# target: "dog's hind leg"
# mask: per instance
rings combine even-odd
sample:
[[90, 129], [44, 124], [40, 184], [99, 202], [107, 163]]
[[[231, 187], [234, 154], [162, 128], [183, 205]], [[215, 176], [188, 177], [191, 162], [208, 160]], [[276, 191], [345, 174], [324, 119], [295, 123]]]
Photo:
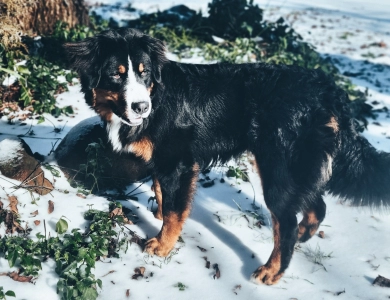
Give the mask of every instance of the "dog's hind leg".
[[153, 185], [152, 189], [155, 193], [155, 196], [157, 204], [157, 209], [154, 213], [154, 216], [156, 219], [163, 220], [162, 207], [162, 193], [160, 184], [156, 176], [153, 176]]
[[321, 195], [319, 195], [316, 202], [311, 204], [311, 206], [304, 210], [303, 215], [303, 220], [299, 223], [299, 227], [298, 238], [300, 242], [305, 242], [311, 238], [316, 232], [320, 224], [325, 217], [326, 210], [326, 206]]
[[198, 164], [194, 164], [192, 168], [177, 167], [172, 173], [158, 176], [163, 201], [162, 204], [162, 214], [163, 224], [161, 229], [157, 236], [147, 241], [144, 249], [147, 253], [164, 257], [168, 255], [173, 248], [178, 239], [185, 221], [190, 213], [191, 202], [196, 188], [196, 184], [199, 172]]

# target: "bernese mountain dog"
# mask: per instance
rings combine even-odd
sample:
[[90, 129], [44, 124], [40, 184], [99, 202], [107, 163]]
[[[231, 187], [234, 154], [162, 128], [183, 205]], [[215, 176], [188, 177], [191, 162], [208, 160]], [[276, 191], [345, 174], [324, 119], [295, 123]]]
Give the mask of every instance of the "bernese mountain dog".
[[[325, 217], [326, 206], [322, 195], [327, 191], [350, 201], [355, 205], [368, 205], [374, 207], [388, 207], [390, 203], [390, 154], [376, 151], [365, 139], [357, 134], [354, 123], [350, 116], [347, 94], [320, 70], [310, 70], [295, 66], [275, 65], [261, 63], [200, 65], [175, 62], [167, 59], [163, 42], [135, 30], [122, 28], [117, 30], [108, 30], [79, 42], [66, 44], [65, 48], [73, 68], [78, 71], [86, 101], [105, 121], [108, 135], [115, 151], [132, 153], [143, 159], [152, 173], [158, 206], [155, 216], [163, 221], [161, 231], [146, 243], [145, 252], [166, 257], [174, 246], [189, 214], [199, 172], [216, 164], [223, 163], [249, 150], [253, 154], [261, 180], [265, 201], [272, 217], [274, 248], [268, 262], [251, 275], [256, 282], [271, 285], [280, 279], [290, 262], [296, 241], [304, 242], [314, 234]], [[298, 223], [296, 215], [300, 211], [304, 218]]]

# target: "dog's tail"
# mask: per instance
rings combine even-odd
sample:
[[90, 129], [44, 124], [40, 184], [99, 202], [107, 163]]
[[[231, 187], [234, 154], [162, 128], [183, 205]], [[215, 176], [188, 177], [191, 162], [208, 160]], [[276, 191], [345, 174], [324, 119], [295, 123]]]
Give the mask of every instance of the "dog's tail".
[[327, 187], [332, 194], [340, 196], [344, 200], [349, 200], [355, 206], [367, 205], [376, 208], [390, 208], [390, 153], [378, 151], [364, 138], [355, 133], [350, 127], [346, 130], [340, 132], [341, 142], [340, 148], [334, 159], [332, 176]]

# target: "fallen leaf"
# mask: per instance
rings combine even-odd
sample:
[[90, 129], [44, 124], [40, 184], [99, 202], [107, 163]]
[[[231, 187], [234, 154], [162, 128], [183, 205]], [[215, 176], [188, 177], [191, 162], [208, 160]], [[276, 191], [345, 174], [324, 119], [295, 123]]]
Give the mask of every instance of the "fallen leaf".
[[135, 268], [134, 270], [135, 274], [133, 276], [132, 274], [132, 279], [138, 279], [140, 277], [144, 277], [145, 267], [138, 267], [140, 268]]
[[209, 262], [206, 256], [202, 258], [204, 258], [206, 262], [206, 263], [205, 267], [209, 269], [210, 269], [210, 263], [211, 265], [210, 260]]
[[101, 277], [104, 277], [117, 271], [113, 270], [112, 270], [110, 271], [106, 274]]
[[5, 222], [4, 222], [7, 228], [6, 231], [6, 233], [14, 233], [15, 231], [20, 232], [24, 232], [24, 230], [20, 225], [18, 222], [14, 213], [10, 211], [7, 211], [6, 214], [5, 218]]
[[130, 295], [130, 289], [127, 289], [126, 292], [126, 297], [129, 297]]
[[40, 222], [40, 220], [35, 220], [34, 223], [36, 226], [40, 225], [41, 220]]
[[122, 213], [122, 209], [119, 207], [116, 208], [110, 212], [110, 218], [113, 218], [115, 216], [124, 214]]
[[139, 270], [140, 274], [143, 275], [144, 275], [145, 269], [145, 267], [140, 267]]
[[33, 217], [37, 216], [39, 212], [38, 211], [37, 209], [36, 211], [35, 211], [29, 214], [32, 216]]
[[54, 210], [54, 202], [51, 200], [49, 200], [48, 203], [48, 213], [51, 214]]
[[202, 252], [206, 252], [207, 250], [205, 248], [198, 246], [197, 246]]
[[81, 193], [78, 193], [75, 195], [83, 199], [86, 199], [86, 196], [85, 195]]
[[10, 201], [10, 210], [15, 213], [17, 214], [18, 212], [17, 206], [18, 202], [17, 198], [15, 197], [17, 196], [8, 196], [8, 200]]
[[216, 279], [216, 278], [219, 279], [221, 275], [220, 272], [218, 264], [214, 264], [213, 266], [213, 270], [214, 269], [216, 273], [214, 274], [213, 278]]
[[19, 272], [13, 271], [15, 272], [8, 273], [8, 276], [15, 281], [22, 282], [27, 282], [32, 283], [33, 276], [22, 276], [17, 273]]

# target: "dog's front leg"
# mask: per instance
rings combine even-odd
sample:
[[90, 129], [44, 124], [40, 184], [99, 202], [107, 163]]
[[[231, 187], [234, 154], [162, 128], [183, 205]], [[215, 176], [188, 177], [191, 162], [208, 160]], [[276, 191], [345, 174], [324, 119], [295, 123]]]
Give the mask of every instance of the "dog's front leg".
[[163, 199], [162, 208], [162, 214], [163, 224], [161, 230], [156, 237], [153, 238], [148, 241], [145, 246], [145, 251], [150, 254], [164, 257], [168, 255], [173, 248], [180, 234], [185, 221], [190, 213], [191, 203], [196, 188], [196, 184], [199, 172], [198, 164], [195, 164], [191, 167], [178, 166], [171, 174], [157, 174], [156, 176], [160, 184]]

